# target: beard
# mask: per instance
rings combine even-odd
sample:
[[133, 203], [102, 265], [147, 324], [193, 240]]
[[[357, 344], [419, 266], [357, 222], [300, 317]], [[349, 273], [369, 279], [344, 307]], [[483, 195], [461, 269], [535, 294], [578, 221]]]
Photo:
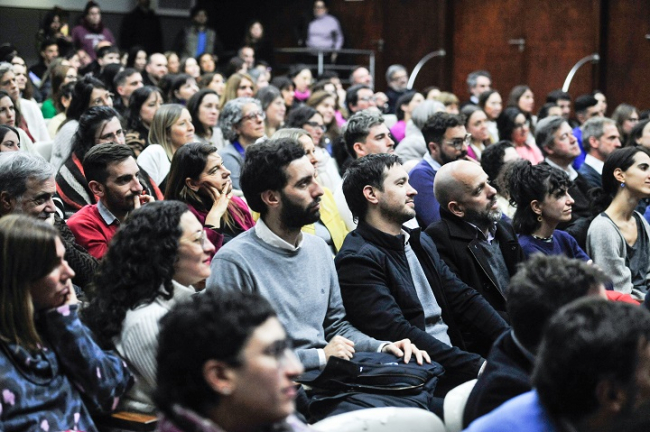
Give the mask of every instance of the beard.
[[492, 209], [492, 207], [495, 201], [491, 201], [487, 208], [483, 210], [479, 211], [471, 209], [465, 209], [465, 217], [463, 218], [466, 222], [471, 223], [479, 227], [488, 227], [500, 220], [502, 216], [502, 212], [500, 208]]
[[440, 152], [440, 158], [442, 162], [441, 166], [451, 162], [463, 159], [467, 156], [467, 152], [468, 151], [464, 150], [457, 155], [450, 156], [446, 153], [443, 151]]
[[295, 202], [285, 194], [281, 192], [282, 206], [280, 215], [280, 219], [283, 225], [288, 228], [300, 229], [304, 226], [317, 222], [320, 218], [320, 211], [317, 207], [321, 200], [320, 196], [315, 199], [307, 206], [303, 207]]
[[405, 206], [399, 209], [393, 207], [383, 202], [380, 205], [381, 214], [388, 220], [400, 225], [402, 225], [416, 216], [415, 209]]

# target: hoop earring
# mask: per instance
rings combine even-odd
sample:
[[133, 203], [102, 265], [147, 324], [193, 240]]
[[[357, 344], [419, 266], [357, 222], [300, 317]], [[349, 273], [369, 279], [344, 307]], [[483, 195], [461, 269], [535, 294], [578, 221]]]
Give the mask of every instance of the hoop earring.
[[542, 218], [541, 215], [538, 215], [537, 217], [537, 221], [541, 223], [542, 222]]

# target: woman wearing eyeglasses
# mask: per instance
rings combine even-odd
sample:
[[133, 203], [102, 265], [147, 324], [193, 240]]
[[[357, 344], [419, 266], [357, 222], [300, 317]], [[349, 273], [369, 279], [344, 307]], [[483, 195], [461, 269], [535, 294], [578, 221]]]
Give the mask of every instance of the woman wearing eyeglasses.
[[283, 98], [279, 90], [274, 86], [270, 85], [259, 90], [256, 96], [260, 101], [266, 115], [265, 124], [265, 133], [267, 137], [271, 137], [277, 130], [281, 128], [285, 121], [286, 109]]
[[543, 155], [530, 134], [530, 124], [526, 117], [525, 113], [517, 107], [508, 107], [501, 113], [497, 119], [497, 124], [500, 138], [512, 141], [518, 154], [524, 159], [528, 160], [533, 164], [541, 163], [544, 159]]
[[[314, 151], [316, 155], [318, 162], [316, 166], [318, 173], [317, 181], [323, 186], [336, 191], [340, 186], [342, 180], [338, 169], [347, 159], [341, 155], [341, 162], [334, 160], [319, 144], [326, 129], [321, 114], [316, 109], [303, 105], [297, 108], [292, 110], [285, 125], [288, 128], [304, 129], [310, 136], [313, 142], [316, 147]], [[349, 158], [346, 150], [341, 146], [344, 154]], [[335, 145], [334, 150], [336, 155], [337, 148]]]
[[232, 185], [233, 189], [240, 189], [239, 181], [241, 168], [245, 157], [246, 148], [264, 136], [264, 122], [266, 115], [259, 100], [248, 97], [241, 97], [229, 101], [224, 107], [220, 115], [219, 124], [225, 139], [230, 142], [218, 152], [223, 159], [223, 164], [231, 173]]
[[128, 363], [137, 379], [134, 386], [122, 401], [122, 407], [140, 412], [153, 412], [154, 408], [151, 398], [156, 382], [156, 355], [159, 327], [158, 321], [177, 303], [186, 300], [196, 292], [193, 286], [210, 276], [210, 257], [214, 252], [214, 247], [206, 237], [203, 227], [185, 204], [177, 201], [156, 201], [133, 211], [128, 220], [115, 235], [108, 251], [104, 256], [94, 280], [95, 289], [94, 296], [82, 314], [82, 319], [94, 333], [101, 346], [114, 348]]

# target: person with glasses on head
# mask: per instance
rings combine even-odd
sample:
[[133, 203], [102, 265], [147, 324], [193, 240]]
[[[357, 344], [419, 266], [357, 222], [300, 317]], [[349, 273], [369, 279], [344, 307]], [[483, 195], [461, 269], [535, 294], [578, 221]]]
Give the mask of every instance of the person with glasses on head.
[[414, 200], [417, 222], [422, 229], [426, 228], [432, 223], [440, 220], [440, 205], [433, 192], [434, 180], [438, 170], [447, 163], [463, 159], [468, 159], [467, 152], [468, 147], [471, 143], [471, 134], [467, 133], [463, 117], [445, 112], [439, 112], [432, 115], [427, 121], [422, 129], [428, 151], [420, 162], [409, 173], [411, 186], [417, 191]]
[[96, 106], [104, 106], [113, 107], [112, 95], [101, 81], [91, 76], [85, 76], [75, 84], [72, 100], [66, 112], [66, 120], [63, 122], [54, 138], [50, 163], [58, 170], [71, 154], [73, 138], [79, 124], [79, 119], [85, 112], [88, 108]]
[[513, 143], [518, 154], [524, 159], [528, 160], [534, 164], [541, 163], [545, 158], [530, 134], [530, 123], [524, 112], [517, 107], [508, 107], [497, 117], [497, 125], [499, 133], [499, 137], [503, 140], [509, 140]]
[[264, 122], [266, 115], [259, 100], [249, 97], [240, 97], [230, 101], [223, 107], [219, 121], [219, 125], [222, 131], [224, 137], [229, 143], [218, 152], [223, 159], [223, 164], [231, 173], [232, 185], [233, 189], [240, 189], [239, 183], [241, 167], [244, 161], [245, 157], [246, 148], [264, 136]]
[[[57, 191], [64, 204], [64, 209], [69, 212], [76, 212], [86, 205], [97, 203], [98, 198], [91, 189], [85, 176], [82, 163], [89, 150], [96, 145], [104, 143], [112, 143], [119, 145], [125, 145], [125, 136], [119, 115], [112, 107], [92, 107], [79, 119], [79, 126], [74, 136], [71, 155], [61, 167], [56, 175]], [[145, 171], [140, 170], [139, 179], [143, 188], [157, 199], [162, 199], [162, 193]]]
[[[215, 251], [200, 223], [184, 203], [176, 201], [159, 201], [135, 210], [114, 237], [110, 247], [101, 262], [94, 281], [96, 289], [92, 298], [82, 314], [82, 319], [94, 333], [101, 346], [116, 350], [129, 365], [136, 378], [136, 383], [122, 400], [120, 407], [131, 411], [151, 413], [155, 411], [152, 400], [152, 395], [156, 385], [156, 352], [158, 343], [159, 321], [177, 303], [188, 300], [196, 291], [194, 286], [210, 276], [210, 256]], [[192, 339], [192, 334], [186, 334], [186, 338]]]

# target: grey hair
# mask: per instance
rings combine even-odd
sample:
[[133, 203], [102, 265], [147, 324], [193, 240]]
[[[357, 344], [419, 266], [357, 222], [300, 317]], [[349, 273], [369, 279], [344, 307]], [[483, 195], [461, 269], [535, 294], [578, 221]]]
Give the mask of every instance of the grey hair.
[[591, 147], [588, 140], [592, 137], [599, 139], [603, 136], [604, 130], [605, 125], [612, 125], [616, 126], [616, 122], [612, 119], [604, 117], [593, 117], [586, 121], [581, 127], [582, 133], [583, 147], [588, 151]]
[[486, 77], [491, 80], [492, 80], [491, 75], [488, 71], [482, 70], [478, 70], [472, 72], [468, 74], [466, 82], [467, 82], [468, 88], [471, 93], [471, 89], [477, 85], [477, 81], [480, 76]]
[[272, 85], [260, 88], [256, 95], [256, 99], [260, 100], [262, 108], [265, 111], [277, 98], [282, 96], [278, 88]]
[[54, 167], [42, 158], [22, 151], [16, 152], [0, 152], [0, 192], [4, 192], [8, 193], [9, 197], [19, 200], [26, 191], [28, 180], [33, 179], [38, 182], [43, 182], [51, 178], [55, 175], [55, 171]]
[[411, 114], [411, 119], [416, 127], [421, 130], [424, 126], [429, 118], [435, 113], [445, 111], [445, 107], [444, 104], [438, 101], [430, 100], [425, 100], [416, 107]]
[[307, 136], [311, 138], [308, 132], [301, 128], [284, 128], [276, 131], [270, 139], [275, 140], [283, 138], [288, 138], [293, 140], [298, 141], [301, 136]]
[[232, 99], [226, 103], [221, 112], [219, 118], [219, 126], [225, 139], [231, 142], [235, 141], [238, 137], [238, 133], [235, 129], [236, 125], [241, 122], [243, 113], [243, 107], [248, 104], [255, 104], [258, 108], [262, 109], [260, 101], [256, 99], [248, 97], [242, 97], [240, 98]]
[[376, 125], [382, 124], [384, 120], [382, 116], [370, 110], [362, 110], [352, 115], [344, 127], [343, 134], [344, 141], [350, 155], [354, 155], [353, 147], [356, 142], [365, 142], [371, 128]]
[[538, 146], [542, 151], [545, 156], [546, 154], [545, 146], [551, 147], [554, 140], [554, 135], [557, 130], [559, 130], [562, 124], [566, 123], [566, 118], [559, 116], [551, 116], [540, 120], [536, 127], [535, 134], [535, 140]]
[[394, 65], [389, 66], [386, 72], [386, 78], [387, 82], [390, 82], [393, 75], [398, 72], [404, 70], [402, 71], [406, 71], [406, 68], [402, 65], [398, 64], [394, 64]]
[[0, 78], [6, 73], [9, 71], [12, 71], [13, 73], [13, 66], [11, 63], [5, 62], [0, 62]]

